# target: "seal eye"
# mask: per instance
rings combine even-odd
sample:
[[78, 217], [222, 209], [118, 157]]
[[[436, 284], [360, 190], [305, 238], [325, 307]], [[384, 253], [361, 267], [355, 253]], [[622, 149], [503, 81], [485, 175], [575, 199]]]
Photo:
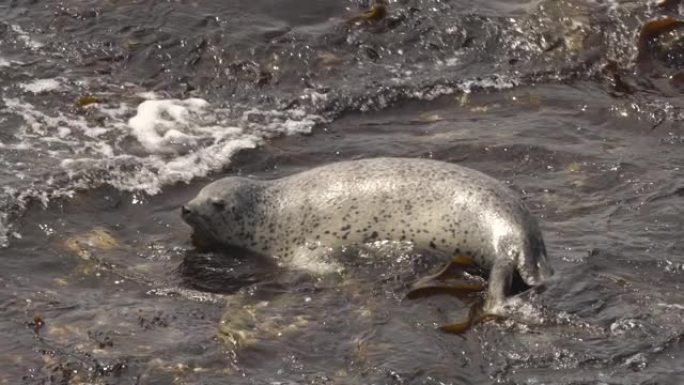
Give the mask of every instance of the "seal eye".
[[224, 210], [225, 208], [225, 202], [222, 200], [217, 199], [213, 199], [211, 202], [214, 208], [218, 209], [219, 210]]

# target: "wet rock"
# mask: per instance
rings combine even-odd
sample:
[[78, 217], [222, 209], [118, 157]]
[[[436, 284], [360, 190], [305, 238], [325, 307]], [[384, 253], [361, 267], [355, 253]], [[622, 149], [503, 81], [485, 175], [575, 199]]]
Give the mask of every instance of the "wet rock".
[[642, 70], [649, 70], [659, 65], [671, 68], [680, 68], [684, 67], [684, 20], [668, 16], [648, 21], [642, 27], [639, 34], [637, 63]]
[[62, 242], [62, 247], [67, 251], [85, 260], [91, 260], [95, 252], [109, 251], [122, 247], [120, 244], [108, 230], [101, 228], [95, 228], [90, 231], [85, 233], [72, 236]]

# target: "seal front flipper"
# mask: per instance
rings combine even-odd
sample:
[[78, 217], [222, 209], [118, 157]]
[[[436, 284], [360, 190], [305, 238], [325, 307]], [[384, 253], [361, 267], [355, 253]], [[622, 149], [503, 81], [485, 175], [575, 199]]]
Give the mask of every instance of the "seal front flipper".
[[513, 261], [505, 259], [500, 259], [495, 262], [490, 274], [487, 296], [483, 309], [485, 313], [496, 315], [504, 315], [504, 308], [507, 296], [510, 292], [513, 276], [516, 270]]

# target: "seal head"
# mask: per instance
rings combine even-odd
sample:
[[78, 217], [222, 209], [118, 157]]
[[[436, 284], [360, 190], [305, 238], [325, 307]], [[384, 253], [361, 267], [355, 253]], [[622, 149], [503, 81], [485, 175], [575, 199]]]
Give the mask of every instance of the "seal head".
[[210, 245], [232, 245], [240, 247], [246, 247], [245, 241], [253, 241], [255, 225], [258, 221], [256, 202], [261, 189], [260, 182], [241, 177], [228, 177], [216, 181], [204, 187], [196, 197], [181, 208], [182, 219], [193, 228], [193, 240], [203, 246]]
[[510, 258], [516, 270], [526, 285], [533, 287], [541, 286], [555, 273], [548, 261], [546, 250], [541, 234], [535, 220], [528, 225], [525, 233], [520, 233], [504, 238], [500, 243], [500, 249], [503, 255]]
[[509, 303], [508, 298], [529, 288], [542, 287], [553, 274], [553, 270], [548, 262], [546, 250], [538, 223], [534, 217], [520, 200], [507, 193], [505, 195], [497, 194], [496, 204], [479, 204], [480, 210], [477, 216], [477, 222], [486, 229], [491, 242], [494, 247], [487, 257], [478, 263], [489, 271], [488, 294], [484, 309], [487, 314], [505, 315], [508, 311], [507, 307]]

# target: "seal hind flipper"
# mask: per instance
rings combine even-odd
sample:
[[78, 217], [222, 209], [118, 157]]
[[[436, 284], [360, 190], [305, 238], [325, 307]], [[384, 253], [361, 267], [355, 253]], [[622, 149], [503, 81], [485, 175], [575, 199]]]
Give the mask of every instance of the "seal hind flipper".
[[479, 292], [484, 290], [485, 286], [482, 280], [478, 278], [480, 272], [472, 258], [465, 256], [455, 256], [436, 273], [418, 280], [411, 285], [407, 295], [408, 299], [418, 298], [440, 293], [444, 293], [461, 296], [475, 292]]
[[433, 284], [429, 283], [418, 287], [413, 286], [406, 296], [409, 299], [413, 299], [431, 296], [433, 295], [442, 293], [455, 296], [461, 298], [468, 296], [474, 293], [480, 293], [486, 289], [486, 285], [479, 281], [475, 280], [470, 281], [458, 279], [440, 284]]
[[451, 263], [455, 265], [467, 267], [475, 266], [475, 262], [471, 257], [462, 255], [457, 255], [452, 258]]
[[478, 324], [492, 320], [500, 320], [504, 318], [503, 316], [495, 314], [487, 313], [484, 310], [482, 301], [479, 301], [472, 305], [465, 321], [452, 323], [440, 326], [438, 330], [450, 334], [462, 334], [469, 330], [472, 327]]
[[460, 322], [452, 323], [440, 326], [439, 329], [441, 331], [450, 334], [462, 334], [469, 330], [472, 327], [480, 323], [492, 320], [499, 320], [505, 318], [499, 315], [487, 314], [474, 316], [469, 315], [466, 321]]
[[514, 274], [516, 270], [515, 265], [509, 260], [498, 259], [495, 263], [491, 271], [489, 279], [489, 288], [487, 297], [484, 302], [480, 301], [471, 306], [468, 316], [466, 321], [444, 325], [439, 329], [447, 333], [460, 334], [466, 331], [471, 327], [479, 323], [491, 320], [502, 319], [505, 313], [502, 309], [505, 304], [506, 298], [510, 290]]
[[[489, 279], [489, 289], [486, 301], [480, 296], [470, 308], [466, 320], [447, 324], [439, 327], [441, 331], [451, 334], [462, 334], [479, 323], [503, 318], [501, 309], [511, 288], [515, 267], [510, 261], [498, 261], [494, 264]], [[468, 298], [467, 295], [484, 291], [486, 286], [480, 277], [468, 275], [464, 268], [472, 268], [476, 264], [468, 257], [456, 256], [437, 273], [419, 280], [413, 284], [406, 297], [410, 299], [419, 298], [441, 293], [449, 294], [462, 298]], [[454, 278], [455, 273], [459, 278]]]
[[487, 273], [481, 268], [471, 256], [459, 255], [453, 257], [448, 267], [457, 268], [469, 274], [482, 277], [486, 277]]
[[462, 334], [468, 330], [471, 326], [471, 320], [469, 319], [463, 322], [453, 323], [445, 325], [440, 326], [439, 329], [440, 331], [451, 334]]
[[467, 331], [474, 325], [478, 323], [480, 319], [479, 318], [482, 311], [482, 301], [478, 301], [470, 307], [467, 317], [465, 321], [446, 324], [439, 327], [440, 331], [451, 334], [461, 334]]
[[419, 281], [438, 280], [447, 279], [453, 276], [456, 271], [461, 272], [459, 273], [466, 272], [473, 273], [473, 269], [476, 269], [479, 274], [479, 269], [475, 263], [470, 257], [464, 256], [455, 256], [447, 263], [436, 273], [422, 279]]

